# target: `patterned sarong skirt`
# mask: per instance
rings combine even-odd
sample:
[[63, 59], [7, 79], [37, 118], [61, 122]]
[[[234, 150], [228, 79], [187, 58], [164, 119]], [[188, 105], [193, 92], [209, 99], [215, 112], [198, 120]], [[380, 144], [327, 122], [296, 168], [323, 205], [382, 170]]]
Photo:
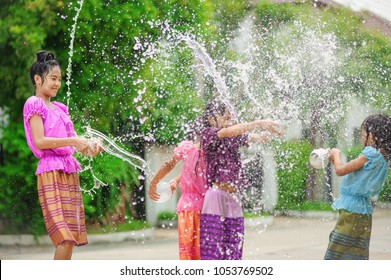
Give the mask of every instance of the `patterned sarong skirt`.
[[324, 259], [329, 260], [367, 260], [369, 257], [369, 246], [372, 224], [372, 215], [354, 213], [344, 210], [340, 210], [338, 219], [335, 228], [331, 233], [329, 237], [329, 244]]
[[200, 260], [200, 211], [184, 211], [182, 212], [178, 212], [178, 231], [179, 251], [179, 255], [181, 260]]
[[201, 239], [201, 259], [206, 260], [240, 260], [242, 257], [244, 238], [244, 221], [242, 207], [239, 194], [235, 193], [230, 193], [217, 188], [211, 188], [205, 193], [203, 208], [201, 215], [200, 235]]
[[84, 209], [81, 192], [78, 173], [68, 174], [58, 170], [45, 172], [38, 175], [38, 195], [43, 214], [45, 225], [52, 242], [55, 247], [65, 242], [72, 242], [77, 246], [87, 245], [87, 237], [85, 223]]

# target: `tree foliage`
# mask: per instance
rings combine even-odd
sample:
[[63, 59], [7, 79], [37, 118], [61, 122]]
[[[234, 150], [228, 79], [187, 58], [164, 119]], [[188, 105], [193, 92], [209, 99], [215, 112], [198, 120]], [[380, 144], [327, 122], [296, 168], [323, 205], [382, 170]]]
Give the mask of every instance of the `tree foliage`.
[[[174, 84], [169, 88], [165, 98], [155, 100], [152, 80], [143, 101], [149, 104], [148, 113], [149, 121], [144, 123], [140, 120], [136, 99], [140, 94], [140, 88], [135, 80], [147, 80], [151, 75], [149, 64], [139, 65], [140, 58], [134, 49], [135, 38], [156, 38], [161, 31], [153, 25], [159, 22], [167, 21], [176, 28], [201, 34], [214, 11], [210, 1], [182, 1], [178, 0], [162, 1], [146, 0], [134, 1], [65, 1], [41, 0], [39, 1], [2, 1], [0, 28], [0, 78], [3, 83], [0, 106], [9, 115], [0, 123], [4, 124], [0, 129], [0, 142], [3, 147], [0, 184], [3, 190], [0, 202], [1, 211], [0, 219], [6, 221], [8, 226], [20, 231], [38, 232], [42, 231], [43, 225], [36, 192], [36, 181], [34, 173], [38, 160], [33, 157], [26, 144], [23, 128], [22, 108], [25, 101], [33, 92], [29, 74], [29, 69], [38, 50], [45, 49], [55, 53], [62, 69], [63, 77], [62, 87], [58, 93], [56, 100], [68, 104], [78, 134], [85, 134], [85, 126], [89, 126], [110, 136], [127, 150], [136, 154], [142, 154], [145, 134], [156, 132], [159, 126], [157, 141], [173, 141], [173, 131], [178, 129], [182, 123], [175, 123], [176, 116], [186, 116], [186, 120], [194, 116], [186, 112], [194, 99], [187, 101], [188, 107], [178, 106], [179, 102], [184, 102], [192, 91], [184, 77], [178, 79], [178, 83], [183, 85], [178, 87]], [[121, 187], [125, 186], [127, 196], [135, 195], [134, 190], [141, 191], [136, 195], [145, 196], [141, 189], [140, 172], [121, 160], [103, 154], [95, 159], [92, 163], [78, 156], [84, 167], [92, 166], [93, 173], [88, 169], [80, 173], [82, 185], [86, 190], [93, 188], [93, 175], [109, 185], [95, 189], [91, 195], [84, 195], [87, 219], [93, 221], [105, 220], [106, 214], [114, 212], [121, 198]], [[77, 12], [83, 2], [83, 6], [77, 19], [72, 56], [70, 61], [71, 32], [75, 22]], [[131, 210], [133, 203], [131, 198], [126, 200], [131, 215], [136, 214]], [[172, 125], [160, 126], [153, 124], [166, 121]], [[173, 82], [178, 78], [172, 76]]]

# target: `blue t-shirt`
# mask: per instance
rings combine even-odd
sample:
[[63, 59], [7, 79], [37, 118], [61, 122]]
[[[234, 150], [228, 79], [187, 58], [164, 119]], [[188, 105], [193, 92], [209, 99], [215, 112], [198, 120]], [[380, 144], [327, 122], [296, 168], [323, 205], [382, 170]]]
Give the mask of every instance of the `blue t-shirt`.
[[389, 166], [388, 162], [384, 158], [380, 151], [370, 146], [366, 146], [359, 156], [364, 155], [368, 160], [362, 168], [354, 172], [348, 174], [344, 176], [340, 187], [340, 197], [332, 205], [334, 209], [344, 209], [355, 213], [366, 214], [372, 214], [373, 210], [371, 203], [371, 198], [379, 193], [382, 189], [388, 174]]

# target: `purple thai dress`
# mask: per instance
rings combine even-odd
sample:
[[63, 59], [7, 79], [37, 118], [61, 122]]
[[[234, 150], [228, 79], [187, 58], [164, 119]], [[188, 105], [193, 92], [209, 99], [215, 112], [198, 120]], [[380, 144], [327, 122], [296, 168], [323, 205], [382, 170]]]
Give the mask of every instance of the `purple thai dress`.
[[204, 152], [204, 156], [207, 166], [206, 172], [208, 189], [205, 195], [203, 207], [201, 215], [200, 233], [201, 243], [201, 259], [206, 260], [238, 260], [242, 258], [244, 235], [244, 221], [241, 200], [238, 192], [234, 193], [230, 193], [213, 186], [215, 183], [222, 182], [228, 183], [239, 189], [244, 186], [244, 177], [243, 175], [239, 147], [248, 145], [248, 136], [244, 135], [230, 138], [218, 138], [217, 133], [220, 129], [214, 127], [210, 127], [202, 130], [201, 146]]

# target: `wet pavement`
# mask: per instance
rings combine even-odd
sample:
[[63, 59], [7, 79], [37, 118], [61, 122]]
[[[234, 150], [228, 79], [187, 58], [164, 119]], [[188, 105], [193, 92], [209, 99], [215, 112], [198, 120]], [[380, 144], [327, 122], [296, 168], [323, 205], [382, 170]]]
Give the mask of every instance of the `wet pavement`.
[[[336, 219], [331, 217], [315, 218], [301, 218], [280, 216], [270, 217], [270, 221], [253, 227], [248, 225], [245, 231], [245, 240], [243, 260], [322, 260], [328, 244], [328, 237], [335, 225]], [[73, 260], [178, 260], [177, 229], [154, 229], [153, 238], [140, 241], [132, 241], [101, 244], [91, 244], [74, 249]], [[373, 225], [370, 246], [370, 260], [391, 260], [391, 209], [376, 209], [373, 216]], [[0, 260], [52, 260], [54, 250], [52, 246], [46, 245], [44, 246], [0, 246]]]

